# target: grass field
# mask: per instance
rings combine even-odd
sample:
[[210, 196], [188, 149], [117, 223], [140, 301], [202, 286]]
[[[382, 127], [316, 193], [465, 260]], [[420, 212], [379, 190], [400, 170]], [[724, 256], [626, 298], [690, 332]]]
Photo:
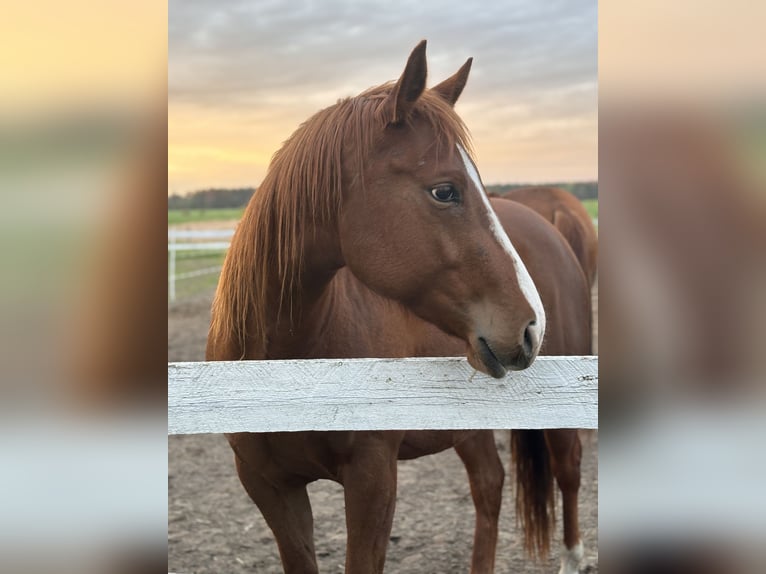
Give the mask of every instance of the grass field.
[[[215, 221], [220, 222], [238, 221], [244, 212], [244, 208], [236, 209], [200, 209], [168, 210], [168, 226], [190, 223]], [[181, 274], [218, 267], [222, 265], [225, 253], [221, 251], [199, 250], [201, 251], [176, 251], [176, 274]], [[214, 290], [219, 278], [219, 273], [214, 272], [201, 275], [176, 279], [176, 299], [179, 300], [202, 293]]]
[[206, 209], [172, 210], [168, 210], [168, 225], [174, 225], [192, 222], [209, 221], [235, 221], [240, 219], [244, 211], [244, 208]]
[[598, 218], [598, 199], [588, 199], [586, 200], [582, 200], [582, 202], [588, 212], [592, 218]]
[[[226, 252], [220, 251], [201, 250], [199, 251], [180, 251], [176, 253], [176, 275], [221, 266]], [[197, 276], [184, 278], [176, 280], [176, 299], [180, 300], [187, 297], [215, 290], [220, 273], [214, 272]]]

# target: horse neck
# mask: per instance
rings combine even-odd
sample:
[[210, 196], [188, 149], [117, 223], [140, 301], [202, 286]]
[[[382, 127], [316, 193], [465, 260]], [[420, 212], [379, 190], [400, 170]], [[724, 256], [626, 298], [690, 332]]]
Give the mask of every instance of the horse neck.
[[332, 223], [319, 224], [312, 221], [294, 224], [295, 233], [287, 232], [281, 235], [274, 232], [284, 222], [262, 197], [253, 197], [239, 225], [226, 259], [213, 305], [206, 352], [207, 360], [265, 359], [270, 357], [272, 349], [300, 329], [303, 318], [311, 316], [311, 312], [342, 262], [336, 224]]
[[293, 286], [282, 296], [282, 280], [275, 269], [268, 276], [267, 301], [265, 358], [279, 358], [284, 355], [293, 355], [309, 342], [306, 338], [306, 332], [311, 330], [312, 323], [317, 321], [323, 297], [336, 274], [343, 264], [341, 257], [337, 231], [333, 225], [323, 225], [305, 229], [301, 236], [302, 262]]

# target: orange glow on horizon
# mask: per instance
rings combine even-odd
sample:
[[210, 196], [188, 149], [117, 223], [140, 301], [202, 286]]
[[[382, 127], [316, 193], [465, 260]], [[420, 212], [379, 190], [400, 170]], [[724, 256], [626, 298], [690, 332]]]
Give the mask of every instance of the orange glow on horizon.
[[[272, 156], [296, 128], [313, 112], [300, 106], [293, 115], [264, 119], [258, 111], [234, 113], [215, 109], [200, 109], [187, 104], [173, 105], [169, 105], [168, 154], [168, 193], [186, 193], [211, 187], [257, 187], [265, 175]], [[469, 128], [475, 123], [478, 127], [472, 131], [478, 164], [483, 180], [488, 184], [592, 181], [597, 179], [598, 158], [595, 109], [591, 117], [577, 118], [568, 121], [556, 120], [532, 121], [509, 130], [517, 138], [512, 140], [502, 133], [497, 137], [495, 127], [484, 131], [482, 124], [491, 123], [491, 115], [474, 109], [461, 113]]]

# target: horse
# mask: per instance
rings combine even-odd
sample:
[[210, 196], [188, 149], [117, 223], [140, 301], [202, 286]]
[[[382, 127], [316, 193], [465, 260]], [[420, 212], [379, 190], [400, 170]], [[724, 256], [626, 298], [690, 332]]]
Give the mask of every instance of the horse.
[[573, 250], [591, 286], [595, 283], [597, 271], [598, 247], [598, 235], [591, 217], [579, 199], [569, 192], [560, 188], [548, 186], [532, 186], [513, 189], [503, 195], [503, 198], [519, 202], [531, 208], [551, 222], [563, 235]]
[[[584, 552], [579, 530], [578, 501], [582, 447], [577, 429], [549, 429], [545, 430], [512, 430], [511, 447], [516, 470], [516, 513], [525, 537], [525, 548], [530, 556], [544, 558], [548, 557], [552, 527], [555, 522], [554, 477], [562, 494], [564, 547], [561, 552], [559, 574], [577, 574]], [[591, 355], [592, 317], [590, 287], [575, 255], [563, 236], [540, 214], [518, 202], [494, 196], [491, 203], [507, 234], [511, 237], [539, 290], [549, 322], [541, 352], [547, 355]], [[407, 431], [399, 455], [401, 461], [455, 448], [467, 471], [476, 513], [476, 519], [471, 574], [492, 573], [493, 569], [504, 476], [504, 470], [496, 449], [493, 431]]]
[[[598, 246], [598, 235], [590, 215], [579, 200], [572, 194], [560, 188], [548, 186], [532, 186], [514, 189], [500, 197], [507, 200], [518, 202], [532, 209], [554, 225], [567, 241], [587, 278], [590, 288], [595, 284], [597, 270]], [[578, 571], [578, 565], [584, 554], [579, 534], [578, 509], [579, 471], [581, 452], [580, 436], [576, 430], [569, 429], [547, 430], [547, 440], [558, 445], [559, 459], [552, 462], [566, 469], [567, 476], [557, 479], [562, 495], [564, 538], [565, 547], [562, 557], [560, 574]], [[559, 350], [563, 354], [590, 354], [592, 350], [592, 345], [580, 345], [587, 350], [576, 351], [573, 347]]]
[[[531, 186], [514, 189], [502, 195], [490, 194], [495, 202], [497, 198], [523, 204], [530, 208], [554, 225], [567, 241], [578, 261], [591, 287], [595, 282], [597, 270], [598, 236], [590, 215], [579, 200], [572, 194], [562, 189], [550, 186]], [[583, 554], [579, 533], [578, 508], [579, 472], [581, 453], [581, 444], [578, 432], [572, 429], [546, 430], [546, 441], [557, 446], [558, 460], [551, 460], [555, 465], [566, 470], [558, 473], [563, 476], [557, 480], [562, 494], [564, 537], [565, 548], [562, 554], [560, 574], [578, 571], [578, 566]], [[564, 347], [557, 350], [557, 354], [591, 354], [593, 345], [584, 345], [578, 342], [579, 351], [573, 347]], [[551, 511], [550, 522], [554, 519]], [[530, 550], [529, 540], [526, 548]]]
[[[472, 58], [448, 79], [426, 91], [425, 40], [413, 50], [399, 79], [337, 102], [306, 120], [275, 155], [265, 178], [248, 205], [228, 250], [213, 304], [206, 360], [431, 356], [465, 354], [472, 367], [496, 378], [529, 366], [560, 326], [547, 330], [542, 293], [554, 293], [568, 284], [547, 278], [549, 253], [537, 251], [529, 236], [561, 237], [543, 218], [518, 215], [523, 206], [511, 208], [520, 225], [510, 238], [490, 203], [473, 160], [467, 129], [453, 108], [466, 83]], [[313, 521], [306, 485], [317, 479], [332, 479], [344, 487], [347, 529], [346, 572], [382, 573], [395, 505], [397, 459], [417, 454], [417, 434], [404, 431], [228, 434], [240, 480], [274, 533], [285, 573], [317, 572], [313, 538]], [[487, 492], [477, 471], [499, 462], [496, 450], [481, 462], [471, 453], [461, 455], [468, 468], [477, 507]], [[447, 432], [459, 454], [474, 443], [485, 444], [492, 431]], [[484, 546], [474, 548], [472, 572], [492, 572], [494, 543], [489, 557]], [[493, 501], [477, 512], [477, 533], [493, 527], [485, 522]], [[524, 461], [547, 451], [539, 444], [519, 455]], [[561, 241], [559, 259], [572, 251]]]

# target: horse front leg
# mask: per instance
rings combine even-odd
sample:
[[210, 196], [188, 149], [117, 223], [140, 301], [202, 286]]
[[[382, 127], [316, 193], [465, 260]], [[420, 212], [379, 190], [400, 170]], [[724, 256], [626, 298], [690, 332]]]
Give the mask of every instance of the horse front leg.
[[347, 532], [346, 574], [379, 574], [383, 572], [386, 552], [391, 530], [396, 500], [397, 480], [397, 457], [400, 444], [404, 436], [404, 432], [395, 431], [357, 432], [349, 459], [343, 466], [341, 474], [345, 497]]
[[562, 494], [563, 512], [564, 540], [565, 548], [562, 553], [559, 574], [577, 574], [583, 557], [583, 545], [580, 538], [578, 512], [578, 494], [580, 485], [581, 469], [581, 458], [582, 448], [577, 429], [552, 429], [544, 431], [545, 439], [549, 450], [552, 470]]
[[498, 523], [502, 499], [502, 492], [505, 472], [496, 448], [493, 431], [489, 430], [471, 431], [468, 436], [455, 444], [455, 449], [463, 462], [467, 471], [476, 514], [475, 532], [471, 568], [471, 574], [492, 574], [494, 569], [498, 532]]
[[263, 470], [274, 468], [264, 436], [250, 433], [226, 435], [234, 451], [237, 470], [240, 480], [248, 494], [255, 503], [275, 536], [285, 574], [318, 574], [315, 552], [313, 534], [313, 517], [305, 480], [282, 473], [268, 473]]

